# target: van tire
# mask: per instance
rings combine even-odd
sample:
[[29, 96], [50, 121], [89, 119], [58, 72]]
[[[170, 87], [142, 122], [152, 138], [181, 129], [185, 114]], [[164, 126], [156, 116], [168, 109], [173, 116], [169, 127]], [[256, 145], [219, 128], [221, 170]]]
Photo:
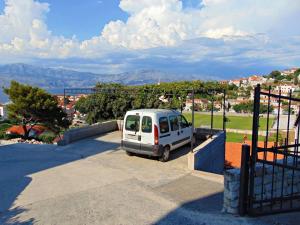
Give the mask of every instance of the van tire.
[[133, 153], [128, 151], [126, 151], [126, 154], [129, 156], [133, 156]]
[[167, 146], [166, 147], [165, 146], [162, 154], [159, 158], [159, 161], [163, 162], [167, 162], [169, 158], [170, 154], [170, 148], [171, 147]]

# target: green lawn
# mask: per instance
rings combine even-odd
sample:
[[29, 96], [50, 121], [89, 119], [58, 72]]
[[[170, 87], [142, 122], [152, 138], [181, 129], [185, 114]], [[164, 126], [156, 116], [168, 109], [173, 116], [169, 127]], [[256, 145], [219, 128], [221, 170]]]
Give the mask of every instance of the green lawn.
[[6, 130], [12, 126], [11, 124], [7, 123], [0, 123], [0, 139], [1, 139], [5, 136]]
[[[226, 128], [236, 129], [245, 130], [252, 130], [252, 116], [226, 116], [228, 120], [226, 124]], [[210, 115], [195, 113], [195, 127], [204, 126], [210, 126], [211, 121], [210, 123], [211, 118]], [[214, 128], [222, 128], [223, 126], [223, 116], [221, 115], [214, 115], [213, 121], [214, 123]], [[267, 119], [265, 118], [260, 118], [260, 130], [265, 130], [266, 128]], [[192, 114], [190, 113], [184, 113], [184, 115], [190, 123], [192, 120]], [[270, 122], [269, 126], [270, 128], [273, 122], [273, 119], [270, 118], [269, 122]]]
[[[228, 132], [226, 134], [226, 141], [229, 142], [242, 143], [244, 141], [244, 137], [245, 135], [243, 134]], [[275, 137], [274, 136], [270, 136], [268, 141], [272, 142], [275, 141]], [[252, 135], [247, 134], [246, 137], [247, 135], [247, 140], [251, 141], [252, 139]], [[259, 141], [265, 141], [265, 137], [263, 136], [259, 136]]]

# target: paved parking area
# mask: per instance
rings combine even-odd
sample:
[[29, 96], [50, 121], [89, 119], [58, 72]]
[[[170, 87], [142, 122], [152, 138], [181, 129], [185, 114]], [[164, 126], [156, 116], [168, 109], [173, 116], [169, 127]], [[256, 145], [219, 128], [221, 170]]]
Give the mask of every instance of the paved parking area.
[[50, 145], [34, 145], [20, 144], [0, 146], [0, 224], [18, 224], [27, 225], [34, 224], [69, 225], [94, 224], [276, 224], [293, 224], [294, 216], [254, 218], [241, 218], [221, 213], [223, 193], [223, 176], [190, 171], [186, 169], [187, 157], [183, 154], [188, 148], [179, 150], [172, 155], [172, 160], [166, 163], [162, 163], [156, 160], [143, 157], [129, 157], [119, 148], [120, 138], [120, 132], [114, 132], [100, 137], [83, 140], [64, 147], [58, 147]]

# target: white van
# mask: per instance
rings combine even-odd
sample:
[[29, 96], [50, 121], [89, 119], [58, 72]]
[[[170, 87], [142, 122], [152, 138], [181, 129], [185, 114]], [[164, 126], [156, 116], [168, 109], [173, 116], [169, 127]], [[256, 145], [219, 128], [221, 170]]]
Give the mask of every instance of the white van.
[[121, 145], [128, 155], [135, 153], [153, 156], [158, 156], [160, 161], [164, 162], [168, 160], [171, 151], [186, 144], [191, 142], [192, 138], [192, 128], [191, 124], [187, 122], [186, 118], [177, 111], [173, 110], [159, 109], [141, 109], [137, 110], [128, 111], [125, 116], [124, 121], [122, 141]]

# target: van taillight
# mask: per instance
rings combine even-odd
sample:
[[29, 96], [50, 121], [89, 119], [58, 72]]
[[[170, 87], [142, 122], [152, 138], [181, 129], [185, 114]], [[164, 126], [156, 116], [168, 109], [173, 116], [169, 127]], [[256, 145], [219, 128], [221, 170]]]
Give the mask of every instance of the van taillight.
[[158, 145], [159, 143], [158, 128], [155, 124], [154, 127], [154, 141], [155, 145]]

